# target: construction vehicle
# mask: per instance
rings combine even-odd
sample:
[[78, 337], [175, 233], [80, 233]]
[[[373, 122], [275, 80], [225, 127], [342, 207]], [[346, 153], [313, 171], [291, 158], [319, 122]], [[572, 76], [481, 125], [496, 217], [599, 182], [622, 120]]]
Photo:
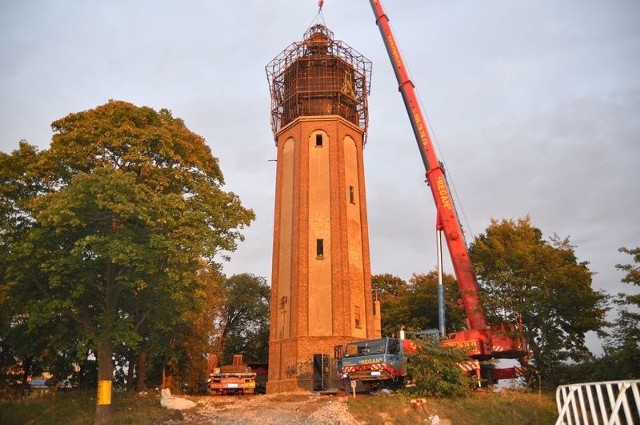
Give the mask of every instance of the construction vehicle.
[[243, 364], [242, 355], [234, 355], [232, 365], [228, 365], [218, 366], [219, 357], [214, 354], [209, 354], [208, 359], [208, 378], [207, 385], [208, 393], [214, 395], [247, 395], [254, 394], [256, 386], [256, 378], [257, 374], [248, 366]]
[[[522, 369], [518, 367], [500, 369], [495, 366], [498, 359], [516, 359], [525, 364], [529, 354], [524, 340], [518, 337], [517, 328], [512, 325], [489, 326], [483, 309], [479, 300], [479, 289], [463, 233], [442, 164], [437, 157], [425, 117], [422, 111], [414, 85], [410, 78], [387, 17], [380, 0], [369, 0], [394, 71], [419, 149], [426, 172], [426, 178], [435, 202], [437, 213], [436, 229], [439, 234], [444, 234], [456, 278], [460, 289], [462, 305], [466, 315], [468, 329], [448, 335], [441, 341], [441, 345], [457, 347], [466, 350], [471, 360], [461, 367], [487, 383], [492, 383], [500, 379], [514, 378], [520, 375]], [[361, 369], [367, 362], [370, 375], [376, 370], [389, 369], [389, 364], [373, 362], [376, 358], [372, 358], [367, 355], [359, 358]], [[348, 362], [344, 358], [338, 362], [341, 369], [354, 367], [344, 365]], [[357, 360], [353, 358], [347, 360], [350, 364]], [[350, 350], [348, 344], [345, 351]]]
[[407, 373], [407, 357], [415, 352], [415, 346], [411, 340], [386, 337], [381, 339], [357, 341], [350, 342], [344, 346], [337, 346], [338, 368], [342, 375], [347, 375], [350, 380], [361, 382], [365, 391], [371, 391], [382, 387], [391, 389], [403, 387]]

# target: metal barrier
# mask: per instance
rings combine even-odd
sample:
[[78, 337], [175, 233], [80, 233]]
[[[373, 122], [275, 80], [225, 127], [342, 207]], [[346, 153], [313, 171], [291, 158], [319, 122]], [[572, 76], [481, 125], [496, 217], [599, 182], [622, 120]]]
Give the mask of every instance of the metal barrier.
[[556, 399], [559, 416], [555, 425], [586, 425], [590, 424], [601, 425], [617, 425], [640, 424], [640, 380], [626, 380], [624, 381], [615, 381], [561, 385], [556, 389]]

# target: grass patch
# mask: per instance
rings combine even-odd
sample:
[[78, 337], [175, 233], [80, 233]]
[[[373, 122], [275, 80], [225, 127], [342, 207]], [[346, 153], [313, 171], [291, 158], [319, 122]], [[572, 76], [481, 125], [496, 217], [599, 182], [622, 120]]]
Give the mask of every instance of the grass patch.
[[[389, 396], [371, 396], [359, 395], [355, 398], [348, 397], [348, 408], [352, 415], [366, 425], [411, 425], [422, 423], [432, 414], [451, 421], [442, 423], [459, 425], [548, 424], [555, 422], [557, 415], [555, 400], [551, 394], [540, 395], [515, 391], [503, 391], [499, 393], [489, 392], [475, 392], [464, 398], [450, 399], [427, 398], [425, 404], [415, 409], [411, 407], [410, 401], [415, 397], [406, 394], [396, 393]], [[35, 398], [26, 398], [18, 401], [0, 402], [0, 424], [6, 425], [39, 424], [47, 424], [84, 425], [93, 423], [96, 398], [95, 391], [71, 391]], [[114, 393], [112, 401], [115, 425], [128, 424], [145, 424], [180, 423], [181, 413], [165, 410], [160, 406], [159, 397], [152, 392], [143, 396], [132, 393]]]
[[349, 412], [358, 420], [369, 425], [382, 425], [391, 423], [395, 425], [412, 425], [423, 422], [428, 415], [413, 411], [410, 405], [411, 397], [403, 394], [395, 393], [390, 396], [358, 396], [355, 398], [348, 398], [348, 404]]
[[427, 398], [423, 408], [413, 409], [409, 403], [414, 397], [403, 394], [395, 394], [391, 396], [367, 397], [359, 397], [349, 400], [349, 411], [359, 420], [368, 425], [382, 425], [386, 424], [403, 425], [422, 423], [431, 415], [437, 415], [442, 419], [447, 419], [456, 425], [476, 424], [489, 425], [502, 425], [506, 424], [531, 425], [554, 423], [557, 417], [557, 411], [554, 397], [548, 394], [539, 395], [517, 391], [503, 391], [499, 393], [489, 392], [475, 392], [464, 398], [443, 399]]
[[[95, 391], [79, 391], [61, 392], [34, 398], [30, 397], [15, 401], [0, 404], [0, 423], [5, 425], [40, 424], [55, 424], [84, 425], [93, 423], [96, 406], [96, 396]], [[114, 393], [112, 401], [114, 416], [113, 424], [117, 425], [130, 424], [147, 424], [169, 419], [172, 414], [160, 406], [159, 398], [154, 392], [143, 396], [130, 393]]]

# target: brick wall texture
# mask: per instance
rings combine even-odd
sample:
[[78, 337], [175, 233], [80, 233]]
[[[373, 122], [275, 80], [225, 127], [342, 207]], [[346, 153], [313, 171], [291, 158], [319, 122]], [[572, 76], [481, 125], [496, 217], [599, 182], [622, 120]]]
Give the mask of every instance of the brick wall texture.
[[380, 315], [375, 315], [372, 297], [368, 230], [363, 161], [363, 131], [359, 127], [336, 115], [297, 118], [277, 134], [277, 168], [274, 224], [270, 343], [268, 393], [313, 390], [313, 354], [327, 354], [331, 360], [332, 386], [338, 386], [334, 356], [334, 347], [356, 339], [380, 338]]

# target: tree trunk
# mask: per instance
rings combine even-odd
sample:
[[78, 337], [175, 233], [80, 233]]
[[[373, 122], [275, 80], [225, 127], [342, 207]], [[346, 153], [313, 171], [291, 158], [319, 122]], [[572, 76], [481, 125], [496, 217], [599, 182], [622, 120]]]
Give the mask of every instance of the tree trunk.
[[113, 363], [112, 356], [113, 350], [111, 338], [104, 335], [99, 339], [97, 352], [98, 358], [98, 383], [96, 409], [94, 421], [94, 425], [108, 424], [112, 421], [113, 417], [111, 402], [113, 374]]
[[85, 382], [86, 367], [85, 366], [87, 360], [86, 359], [88, 356], [88, 354], [84, 356], [84, 360], [80, 361], [79, 364], [79, 368], [77, 373], [78, 379], [78, 388], [84, 388]]
[[167, 356], [165, 356], [165, 360], [163, 364], [162, 373], [162, 389], [172, 389], [173, 383], [173, 374], [174, 372], [172, 367], [170, 367], [169, 362], [171, 359]]
[[135, 383], [136, 368], [135, 366], [136, 364], [136, 354], [134, 350], [129, 350], [128, 363], [127, 377], [126, 382], [126, 388], [128, 392], [133, 391], [135, 388], [136, 381]]
[[163, 365], [161, 373], [161, 387], [162, 389], [166, 388], [165, 384], [166, 380], [166, 365]]
[[149, 350], [148, 344], [146, 340], [143, 340], [140, 349], [137, 365], [136, 390], [137, 392], [141, 392], [147, 390], [146, 383], [147, 361], [147, 357]]
[[33, 358], [32, 356], [29, 356], [24, 358], [23, 363], [23, 377], [22, 381], [23, 383], [27, 383], [29, 379], [28, 379], [32, 372], [31, 373]]
[[[110, 423], [113, 418], [113, 414], [111, 402], [112, 396], [112, 387], [114, 367], [113, 362], [113, 331], [116, 318], [116, 309], [118, 298], [116, 288], [116, 284], [117, 268], [109, 261], [106, 266], [106, 275], [104, 293], [104, 303], [102, 319], [99, 324], [99, 328], [96, 332], [97, 340], [98, 376], [96, 411], [94, 421], [94, 425], [101, 425]], [[112, 229], [115, 234], [118, 227], [117, 220], [114, 218], [112, 222]]]

